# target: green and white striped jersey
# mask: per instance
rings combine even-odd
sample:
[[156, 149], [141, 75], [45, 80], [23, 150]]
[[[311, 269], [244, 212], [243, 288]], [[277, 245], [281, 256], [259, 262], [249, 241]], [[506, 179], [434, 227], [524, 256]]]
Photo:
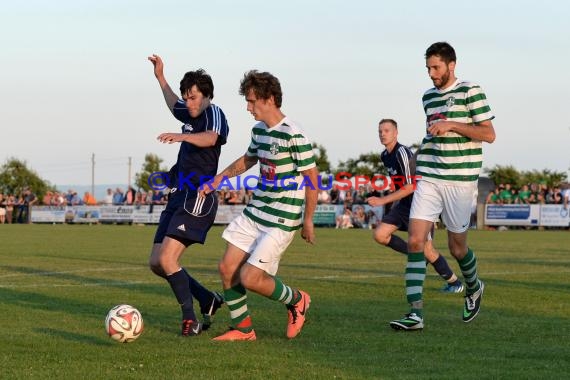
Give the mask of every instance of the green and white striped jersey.
[[[455, 185], [468, 184], [478, 180], [483, 161], [482, 142], [461, 135], [454, 132], [449, 132], [442, 136], [433, 136], [429, 133], [423, 138], [416, 164], [416, 175], [421, 176], [423, 180], [434, 182], [449, 182]], [[494, 118], [484, 93], [480, 87], [473, 83], [456, 80], [454, 84], [443, 91], [433, 88], [425, 92], [422, 98], [423, 105], [426, 116], [427, 127], [442, 120], [453, 121], [468, 124], [476, 124]]]
[[271, 128], [261, 121], [252, 128], [250, 145], [246, 154], [253, 157], [257, 157], [260, 165], [260, 174], [257, 187], [254, 192], [253, 196], [244, 210], [245, 215], [264, 226], [277, 227], [287, 231], [292, 231], [300, 228], [306, 186], [311, 186], [301, 173], [316, 166], [311, 144], [297, 125], [286, 117], [279, 124]]

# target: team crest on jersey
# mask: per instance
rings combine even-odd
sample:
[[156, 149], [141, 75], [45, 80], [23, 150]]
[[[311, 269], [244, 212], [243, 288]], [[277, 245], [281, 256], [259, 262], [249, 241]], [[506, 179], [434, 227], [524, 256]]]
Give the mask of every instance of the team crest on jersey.
[[455, 104], [455, 98], [452, 96], [448, 98], [446, 102], [447, 107], [450, 108]]
[[193, 130], [193, 128], [191, 124], [184, 124], [183, 128], [183, 132], [185, 133], [188, 132], [192, 132]]
[[275, 142], [271, 143], [269, 150], [273, 155], [276, 155], [279, 151], [279, 144]]

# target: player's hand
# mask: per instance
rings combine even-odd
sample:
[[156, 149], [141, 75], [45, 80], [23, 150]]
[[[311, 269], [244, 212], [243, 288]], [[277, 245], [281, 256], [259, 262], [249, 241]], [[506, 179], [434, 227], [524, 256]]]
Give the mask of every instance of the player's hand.
[[385, 203], [381, 197], [370, 197], [366, 199], [366, 202], [371, 206], [375, 207], [384, 205]]
[[201, 185], [199, 190], [198, 191], [198, 196], [203, 197], [204, 197], [210, 193], [216, 191], [223, 178], [224, 177], [220, 175], [216, 175], [212, 180], [206, 182]]
[[171, 144], [176, 142], [180, 142], [184, 141], [185, 137], [185, 135], [181, 133], [161, 133], [157, 138], [160, 142], [165, 143]]
[[163, 72], [164, 66], [163, 62], [160, 56], [153, 54], [153, 55], [148, 57], [148, 60], [151, 61], [154, 67], [154, 73], [156, 78], [159, 78], [164, 76]]
[[427, 132], [433, 136], [438, 136], [443, 135], [450, 131], [452, 127], [452, 125], [450, 122], [446, 121], [439, 120], [431, 125], [427, 128]]
[[312, 220], [305, 220], [301, 231], [301, 236], [306, 242], [310, 244], [314, 244], [315, 242], [314, 224], [313, 224]]

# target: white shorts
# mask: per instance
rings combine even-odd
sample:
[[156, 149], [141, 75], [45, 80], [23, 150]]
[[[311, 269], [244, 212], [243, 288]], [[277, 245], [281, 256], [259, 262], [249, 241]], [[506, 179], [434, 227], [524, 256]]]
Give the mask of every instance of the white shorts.
[[455, 233], [461, 233], [465, 231], [469, 228], [470, 223], [473, 198], [477, 191], [477, 181], [468, 186], [456, 186], [445, 184], [437, 184], [423, 180], [417, 182], [410, 213], [410, 218], [436, 222], [440, 215], [448, 231]]
[[228, 242], [249, 254], [248, 263], [263, 270], [273, 276], [277, 273], [280, 260], [284, 252], [293, 240], [295, 233], [294, 231], [288, 232], [276, 227], [270, 227], [264, 226], [252, 220], [243, 214], [241, 214], [233, 220], [223, 232], [222, 237]]

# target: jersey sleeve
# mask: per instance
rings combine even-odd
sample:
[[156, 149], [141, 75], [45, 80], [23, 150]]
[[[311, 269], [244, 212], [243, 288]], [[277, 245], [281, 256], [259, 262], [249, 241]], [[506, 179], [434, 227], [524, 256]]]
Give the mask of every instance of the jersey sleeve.
[[185, 103], [181, 100], [179, 99], [175, 104], [173, 108], [172, 112], [175, 118], [185, 124], [190, 123], [191, 119], [191, 117], [189, 113]]
[[311, 143], [309, 141], [303, 134], [294, 134], [289, 141], [291, 157], [298, 171], [301, 172], [312, 168], [316, 166], [314, 155]]
[[404, 177], [403, 184], [412, 184], [412, 175], [410, 162], [411, 156], [411, 151], [407, 150], [403, 145], [397, 150], [397, 161], [399, 166], [399, 170]]
[[492, 113], [485, 94], [479, 85], [474, 85], [467, 91], [466, 105], [469, 110], [472, 119], [474, 123], [479, 123], [488, 120], [494, 119], [494, 115]]
[[213, 131], [219, 135], [219, 139], [222, 145], [226, 143], [229, 132], [229, 128], [227, 120], [221, 108], [213, 104], [205, 110], [206, 114], [206, 124], [205, 131]]
[[253, 128], [251, 132], [251, 137], [250, 144], [246, 152], [246, 155], [252, 157], [258, 157], [258, 152], [259, 144], [256, 139], [255, 128]]

